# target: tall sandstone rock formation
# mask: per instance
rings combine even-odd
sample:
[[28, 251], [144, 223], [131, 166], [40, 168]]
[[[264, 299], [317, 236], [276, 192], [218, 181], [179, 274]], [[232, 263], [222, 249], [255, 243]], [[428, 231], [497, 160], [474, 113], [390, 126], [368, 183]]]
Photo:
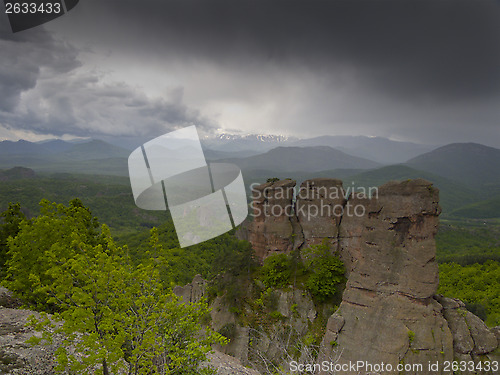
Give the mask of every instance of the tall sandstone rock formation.
[[[444, 362], [455, 360], [498, 359], [493, 352], [498, 353], [498, 341], [493, 331], [488, 329], [481, 320], [466, 310], [462, 302], [435, 295], [438, 285], [438, 268], [436, 260], [435, 236], [438, 230], [439, 204], [439, 191], [429, 182], [421, 179], [388, 183], [375, 190], [371, 197], [361, 193], [346, 194], [341, 181], [329, 179], [315, 179], [303, 182], [295, 199], [293, 193], [294, 181], [286, 181], [262, 185], [257, 188], [253, 205], [258, 214], [241, 232], [253, 245], [257, 255], [262, 260], [274, 252], [287, 252], [327, 240], [344, 261], [348, 277], [341, 304], [337, 311], [330, 317], [322, 344], [322, 354], [319, 361], [337, 357], [339, 365], [362, 361], [375, 365], [386, 364], [385, 370], [376, 369], [375, 373], [394, 374], [398, 365], [407, 365], [406, 374], [445, 374]], [[440, 363], [438, 371], [428, 369], [429, 363]], [[371, 371], [347, 372], [340, 373], [367, 374]], [[286, 195], [279, 190], [286, 188]], [[410, 368], [412, 364], [423, 366]], [[387, 363], [393, 368], [389, 372]]]

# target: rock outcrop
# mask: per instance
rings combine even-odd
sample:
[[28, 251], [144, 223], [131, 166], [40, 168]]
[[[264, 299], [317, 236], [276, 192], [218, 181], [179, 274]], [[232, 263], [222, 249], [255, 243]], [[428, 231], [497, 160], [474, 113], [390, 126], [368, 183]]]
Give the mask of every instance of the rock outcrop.
[[292, 180], [285, 180], [274, 183], [266, 183], [255, 188], [252, 193], [252, 200], [253, 220], [246, 230], [239, 232], [241, 236], [253, 244], [254, 251], [259, 259], [263, 259], [273, 253], [288, 253], [302, 244], [302, 240], [297, 218], [293, 213], [293, 208], [294, 190], [296, 182]]
[[339, 228], [346, 202], [346, 193], [343, 188], [341, 180], [321, 178], [304, 181], [301, 185], [297, 195], [294, 212], [300, 225], [301, 235], [301, 246], [308, 246], [318, 244], [327, 239], [329, 243], [336, 245], [338, 240]]
[[188, 302], [194, 303], [199, 302], [206, 292], [207, 281], [202, 278], [201, 275], [196, 275], [191, 283], [184, 286], [175, 286], [173, 289], [173, 293], [179, 297], [181, 297], [183, 302]]
[[[25, 326], [28, 319], [31, 315], [39, 316], [37, 313], [29, 310], [15, 309], [0, 306], [0, 374], [5, 375], [52, 375], [56, 373], [55, 369], [56, 363], [54, 354], [61, 341], [56, 337], [53, 344], [32, 346], [25, 342], [33, 336], [41, 337], [41, 333], [36, 332], [31, 328]], [[260, 374], [256, 371], [243, 366], [238, 359], [216, 351], [207, 355], [208, 361], [202, 364], [202, 367], [210, 367], [216, 370], [218, 375], [258, 375]]]
[[5, 288], [0, 286], [0, 306], [10, 308], [18, 308], [22, 306], [22, 301], [15, 297], [12, 292]]
[[[499, 347], [500, 343], [498, 332], [500, 327], [496, 327], [490, 330], [481, 319], [465, 309], [465, 303], [457, 299], [451, 299], [438, 295], [434, 297], [443, 307], [443, 314], [448, 323], [453, 339], [453, 345], [455, 357], [463, 361], [469, 361], [478, 359], [485, 355], [492, 360], [500, 360], [500, 353], [494, 354], [495, 349]], [[463, 371], [462, 374], [473, 374], [473, 372]]]
[[25, 327], [28, 317], [34, 314], [38, 315], [33, 311], [0, 307], [0, 374], [32, 375], [30, 374], [50, 375], [55, 373], [54, 368], [56, 364], [54, 360], [54, 353], [57, 346], [57, 342], [49, 346], [37, 346], [33, 347], [25, 343], [28, 339], [34, 335], [41, 337], [41, 334], [35, 332], [30, 328]]
[[[402, 183], [389, 183], [379, 188], [377, 197], [355, 196], [350, 198], [350, 204], [364, 206], [363, 215], [343, 215], [339, 236], [340, 253], [347, 266], [349, 276], [339, 309], [331, 318], [337, 323], [341, 317], [344, 322], [339, 331], [329, 329], [329, 335], [336, 335], [337, 348], [343, 351], [339, 360], [341, 364], [361, 360], [374, 364], [381, 363], [391, 364], [395, 368], [400, 363], [426, 363], [453, 359], [453, 338], [442, 312], [442, 307], [433, 297], [438, 287], [438, 269], [435, 257], [435, 246], [434, 237], [437, 231], [439, 213], [438, 192], [428, 181], [416, 180]], [[340, 324], [333, 324], [337, 329]]]
[[[282, 199], [276, 199], [282, 186], [291, 189], [295, 184], [291, 181], [261, 185], [256, 191], [269, 191], [270, 195], [264, 199], [257, 193], [260, 198], [254, 206], [260, 214], [241, 231], [249, 239], [261, 261], [274, 252], [287, 252], [327, 240], [344, 262], [348, 277], [341, 304], [337, 311], [329, 318], [318, 361], [334, 358], [339, 365], [362, 361], [375, 365], [383, 363], [391, 365], [392, 370], [382, 369], [376, 372], [382, 374], [393, 373], [398, 366], [406, 365], [405, 374], [444, 374], [444, 366], [430, 370], [427, 364], [455, 360], [478, 360], [492, 357], [499, 344], [494, 332], [488, 329], [481, 320], [466, 310], [459, 302], [435, 295], [438, 285], [438, 270], [434, 237], [437, 233], [440, 210], [438, 190], [429, 182], [421, 179], [387, 183], [368, 195], [365, 191], [346, 194], [340, 180], [316, 179], [303, 182], [289, 215], [276, 217], [262, 213], [282, 212], [281, 208], [294, 202], [294, 197], [287, 192]], [[356, 374], [364, 374], [370, 371], [357, 368]], [[422, 364], [423, 368], [408, 366]]]

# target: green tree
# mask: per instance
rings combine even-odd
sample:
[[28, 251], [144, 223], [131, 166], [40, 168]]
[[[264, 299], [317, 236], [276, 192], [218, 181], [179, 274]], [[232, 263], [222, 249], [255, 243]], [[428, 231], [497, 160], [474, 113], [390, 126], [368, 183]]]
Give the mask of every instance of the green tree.
[[89, 209], [84, 206], [80, 200], [74, 199], [66, 206], [44, 200], [40, 201], [41, 213], [38, 217], [28, 220], [21, 220], [18, 225], [19, 230], [17, 236], [8, 238], [7, 242], [9, 249], [7, 254], [6, 269], [6, 276], [3, 284], [28, 303], [40, 310], [52, 311], [54, 307], [48, 303], [49, 297], [46, 293], [44, 287], [51, 284], [53, 278], [46, 272], [56, 265], [62, 265], [74, 256], [85, 245], [95, 246], [103, 241], [98, 222], [92, 215]]
[[0, 214], [2, 221], [0, 225], [0, 277], [4, 277], [6, 273], [5, 266], [6, 262], [8, 258], [8, 245], [7, 241], [10, 237], [14, 237], [18, 234], [21, 221], [27, 220], [24, 214], [21, 210], [21, 207], [19, 203], [9, 203], [8, 209]]
[[157, 230], [153, 229], [145, 256], [137, 266], [130, 260], [128, 248], [118, 246], [112, 238], [108, 227], [104, 225], [99, 229], [89, 210], [82, 205], [80, 201], [74, 199], [68, 207], [42, 200], [42, 214], [34, 219], [21, 221], [18, 234], [9, 240], [8, 277], [4, 284], [42, 310], [55, 312], [50, 316], [43, 312], [41, 320], [32, 316], [31, 325], [44, 333], [41, 339], [35, 337], [30, 340], [34, 344], [53, 340], [55, 334], [63, 341], [55, 353], [60, 369], [71, 373], [108, 375], [124, 371], [131, 375], [172, 374], [201, 374], [212, 373], [209, 369], [198, 369], [214, 342], [223, 344], [226, 340], [220, 335], [201, 325], [210, 310], [204, 301], [195, 304], [183, 303], [161, 282], [160, 271], [165, 265], [162, 255], [163, 249], [158, 240]]
[[160, 258], [158, 261], [164, 262], [164, 267], [160, 274], [165, 286], [173, 283], [177, 285], [183, 285], [191, 282], [194, 276], [199, 274], [206, 279], [212, 279], [223, 273], [237, 276], [243, 273], [250, 275], [256, 264], [253, 258], [253, 250], [249, 242], [239, 240], [230, 232], [196, 245], [180, 249], [175, 229], [172, 220], [168, 220], [159, 227], [151, 229], [156, 233], [157, 240], [156, 251], [151, 250], [151, 232], [148, 237], [147, 232], [139, 232], [132, 236], [126, 236], [119, 239], [121, 245], [128, 244], [130, 249], [130, 256], [136, 265], [153, 256]]
[[[62, 326], [52, 325], [48, 318], [40, 321], [33, 318], [32, 323], [37, 329], [43, 330], [49, 342], [54, 334], [61, 334], [65, 339], [57, 351], [58, 369], [79, 373], [114, 374], [121, 370], [133, 375], [166, 374], [206, 374], [210, 370], [198, 370], [199, 364], [204, 360], [213, 343], [224, 343], [224, 337], [207, 329], [203, 332], [201, 323], [209, 311], [206, 303], [182, 304], [175, 295], [160, 282], [158, 264], [154, 258], [149, 262], [133, 267], [124, 254], [127, 250], [117, 247], [109, 235], [109, 231], [104, 225], [103, 232], [106, 237], [106, 246], [83, 247], [81, 252], [63, 264], [56, 265], [48, 271], [53, 281], [51, 285], [46, 287], [48, 293], [52, 295], [50, 302], [59, 306], [62, 312], [55, 315], [56, 320], [62, 320]], [[41, 340], [33, 339], [34, 344]]]
[[331, 254], [329, 244], [324, 241], [322, 244], [311, 246], [307, 251], [305, 264], [310, 274], [305, 284], [306, 288], [320, 301], [323, 302], [335, 296], [338, 291], [338, 286], [345, 282], [345, 270], [343, 264], [339, 258]]
[[270, 256], [265, 259], [262, 267], [260, 271], [260, 277], [263, 283], [268, 287], [284, 287], [289, 283], [292, 272], [292, 261], [291, 257], [285, 254], [276, 254]]

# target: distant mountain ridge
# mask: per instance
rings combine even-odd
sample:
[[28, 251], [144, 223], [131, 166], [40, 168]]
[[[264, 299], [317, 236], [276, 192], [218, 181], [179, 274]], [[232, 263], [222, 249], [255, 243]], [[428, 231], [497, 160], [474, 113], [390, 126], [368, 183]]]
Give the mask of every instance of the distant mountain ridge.
[[13, 141], [7, 140], [0, 142], [0, 155], [19, 155], [36, 154], [45, 155], [51, 153], [50, 149], [47, 148], [42, 145], [23, 140]]
[[64, 155], [70, 158], [78, 160], [91, 160], [95, 159], [116, 158], [125, 158], [129, 156], [130, 152], [125, 149], [105, 142], [100, 140], [92, 140], [89, 142], [72, 145], [72, 147], [64, 151]]
[[298, 140], [298, 138], [279, 135], [265, 135], [255, 134], [243, 135], [221, 134], [214, 137], [207, 137], [202, 139], [201, 141], [204, 148], [216, 151], [231, 152], [266, 152], [276, 147], [289, 145]]
[[66, 151], [70, 149], [75, 144], [58, 139], [53, 139], [55, 140], [51, 140], [41, 143], [37, 143], [40, 145], [45, 149], [49, 150], [54, 153]]
[[[382, 138], [329, 136], [312, 138], [308, 140], [295, 140], [284, 137], [226, 137], [221, 142], [236, 148], [237, 151], [215, 150], [204, 144], [204, 153], [208, 161], [229, 162], [238, 165], [242, 170], [246, 185], [263, 182], [269, 177], [292, 178], [298, 181], [319, 177], [339, 178], [354, 182], [358, 186], [378, 186], [390, 180], [401, 180], [423, 178], [433, 182], [441, 190], [444, 213], [464, 217], [470, 208], [470, 218], [489, 218], [500, 217], [497, 211], [500, 194], [500, 149], [473, 143], [452, 143], [423, 153], [404, 162], [396, 162], [423, 145], [397, 142]], [[55, 172], [120, 176], [128, 176], [128, 165], [127, 160], [130, 150], [99, 140], [81, 140], [75, 141], [51, 140], [37, 143], [21, 140], [0, 142], [0, 169], [19, 167], [32, 168], [36, 173]], [[0, 173], [0, 180], [6, 181], [33, 177], [31, 171], [21, 168]], [[388, 165], [377, 163], [377, 157], [394, 151], [394, 161]], [[342, 139], [344, 143], [336, 149], [330, 146], [291, 146], [295, 144], [337, 143]], [[236, 147], [256, 143], [272, 149], [240, 148]], [[351, 151], [350, 147], [362, 144], [366, 146]], [[370, 156], [365, 158], [356, 155], [367, 152]], [[375, 151], [368, 151], [375, 146]]]
[[299, 140], [291, 144], [294, 146], [327, 146], [336, 148], [346, 153], [351, 155], [369, 159], [384, 164], [395, 164], [404, 162], [423, 153], [430, 151], [438, 146], [420, 144], [409, 142], [395, 141], [387, 138], [379, 137], [357, 136], [321, 136], [319, 137]]
[[33, 169], [37, 172], [56, 172], [119, 175], [124, 176], [128, 174], [127, 162], [127, 158], [130, 152], [120, 147], [112, 145], [100, 140], [91, 140], [84, 142], [69, 142], [61, 140], [52, 140], [41, 143], [37, 143], [21, 140], [16, 142], [6, 141], [0, 142], [0, 168], [9, 168], [21, 166]]
[[202, 143], [205, 149], [226, 152], [241, 152], [247, 155], [252, 152], [257, 153], [263, 153], [277, 147], [305, 147], [326, 146], [338, 149], [350, 155], [367, 159], [383, 164], [389, 164], [402, 163], [414, 157], [439, 147], [435, 145], [416, 144], [418, 143], [397, 141], [381, 137], [355, 136], [334, 136], [328, 135], [311, 138], [302, 139], [280, 135], [260, 135], [256, 134], [248, 135], [242, 135], [222, 134], [215, 137], [209, 137], [202, 139]]
[[[202, 138], [201, 142], [208, 158], [212, 160], [224, 158], [245, 157], [264, 153], [276, 147], [305, 147], [326, 146], [338, 149], [350, 155], [367, 159], [386, 165], [401, 163], [422, 154], [437, 148], [437, 146], [396, 141], [380, 137], [354, 136], [323, 136], [306, 139], [302, 139], [281, 135], [271, 135], [257, 134], [237, 135], [224, 133], [216, 136]], [[10, 141], [0, 142], [0, 154], [37, 154], [56, 153], [68, 151], [75, 145], [83, 145], [97, 141], [79, 139], [67, 141], [56, 139], [34, 143], [25, 141], [12, 142]], [[118, 148], [108, 152], [113, 157], [121, 157], [125, 154], [124, 150], [130, 151], [148, 141], [148, 137], [103, 137], [104, 142]], [[101, 155], [103, 151], [97, 150]], [[10, 147], [6, 144], [10, 142]]]
[[453, 143], [421, 155], [409, 160], [406, 164], [413, 168], [425, 171], [457, 181], [469, 186], [477, 188], [483, 187], [488, 189], [498, 187], [500, 190], [500, 149], [495, 148], [475, 143]]
[[235, 163], [243, 170], [257, 170], [265, 168], [276, 173], [302, 171], [312, 172], [330, 169], [346, 168], [353, 169], [368, 169], [380, 166], [377, 162], [349, 155], [339, 150], [326, 146], [318, 146], [314, 147], [277, 147], [263, 154], [242, 158], [223, 159], [219, 161]]
[[86, 142], [73, 143], [61, 140], [52, 140], [42, 143], [35, 143], [23, 140], [15, 141], [4, 141], [0, 142], [0, 156], [10, 156], [14, 155], [25, 156], [43, 156], [54, 155], [75, 160], [87, 160], [122, 157], [127, 157], [130, 152], [122, 147], [115, 146], [100, 140], [90, 140]]

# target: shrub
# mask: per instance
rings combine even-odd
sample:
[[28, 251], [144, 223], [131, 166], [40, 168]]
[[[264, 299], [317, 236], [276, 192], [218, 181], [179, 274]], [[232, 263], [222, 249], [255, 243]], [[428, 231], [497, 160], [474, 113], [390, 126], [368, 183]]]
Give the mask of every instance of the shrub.
[[311, 273], [306, 282], [305, 285], [310, 292], [318, 301], [323, 302], [334, 297], [338, 290], [338, 286], [345, 281], [343, 264], [339, 258], [330, 254], [328, 244], [324, 243], [320, 245], [312, 246], [309, 251], [310, 255], [310, 259], [306, 262], [308, 269]]
[[286, 286], [289, 282], [292, 271], [292, 264], [291, 259], [288, 255], [284, 254], [279, 254], [275, 255], [272, 255], [266, 258], [260, 272], [262, 281], [266, 287], [282, 287]]
[[268, 178], [266, 181], [266, 183], [274, 183], [279, 181], [280, 179], [276, 177], [272, 177], [274, 178]]

